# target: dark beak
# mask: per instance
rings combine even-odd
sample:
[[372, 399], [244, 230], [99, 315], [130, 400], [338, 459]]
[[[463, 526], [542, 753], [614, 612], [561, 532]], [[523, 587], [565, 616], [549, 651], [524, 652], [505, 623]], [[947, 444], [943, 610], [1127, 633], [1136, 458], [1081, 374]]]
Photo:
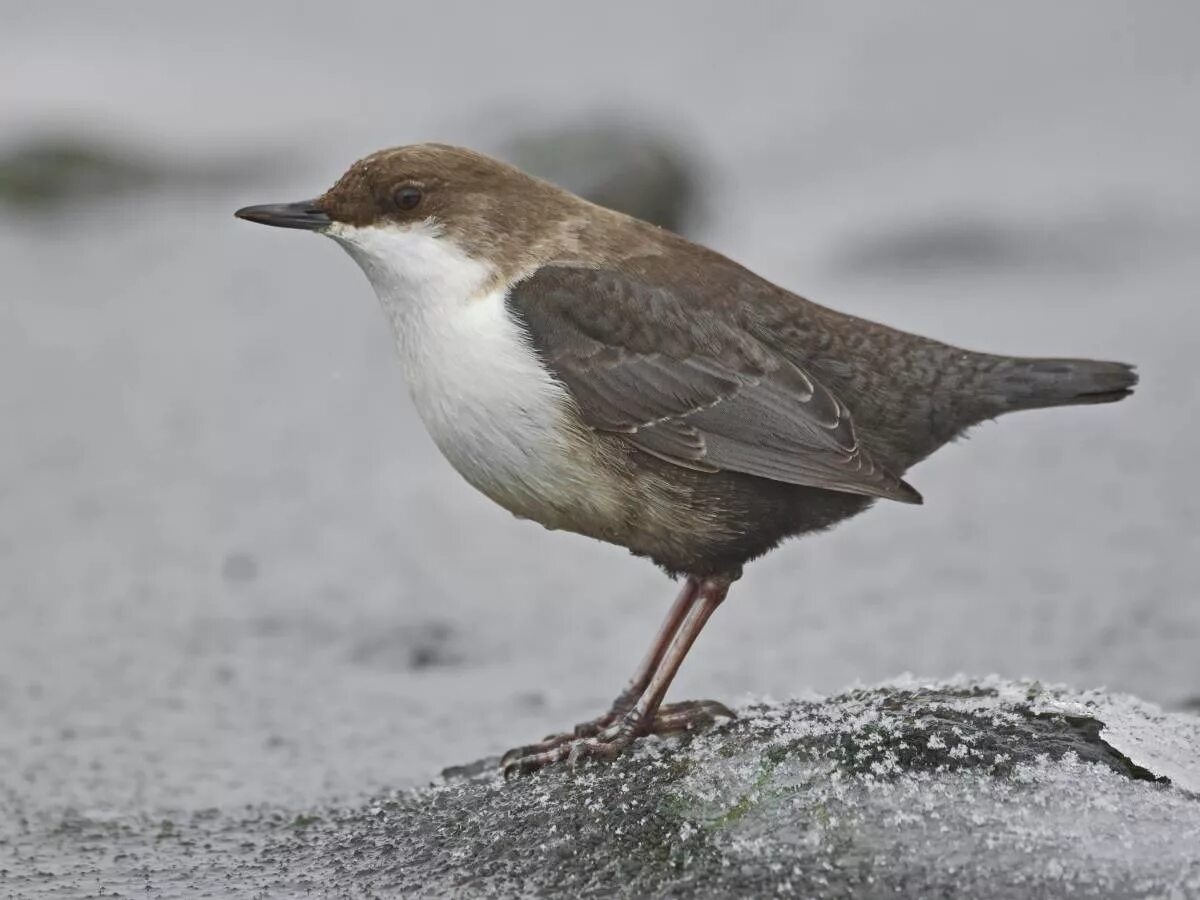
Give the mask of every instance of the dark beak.
[[316, 199], [291, 203], [258, 205], [245, 207], [236, 211], [235, 216], [248, 221], [279, 227], [312, 230], [320, 230], [331, 224], [329, 216], [317, 206]]

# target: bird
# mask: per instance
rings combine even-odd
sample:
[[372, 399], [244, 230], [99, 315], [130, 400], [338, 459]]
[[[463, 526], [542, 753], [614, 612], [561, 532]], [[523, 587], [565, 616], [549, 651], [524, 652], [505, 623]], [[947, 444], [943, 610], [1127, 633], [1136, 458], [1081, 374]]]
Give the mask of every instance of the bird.
[[748, 564], [790, 537], [823, 531], [882, 500], [919, 505], [923, 497], [904, 478], [911, 467], [979, 423], [1019, 410], [1119, 401], [1131, 393], [1138, 376], [1130, 364], [1083, 359], [1018, 357], [970, 351], [820, 306], [673, 232], [597, 205], [484, 154], [447, 144], [423, 143], [382, 150], [357, 161], [324, 194], [306, 201], [243, 207], [234, 215], [250, 222], [320, 233], [342, 246], [364, 271], [390, 324], [416, 410], [441, 453], [466, 481], [515, 516], [627, 548], [682, 582], [677, 598], [630, 681], [602, 715], [501, 757], [506, 778], [558, 763], [614, 759], [640, 737], [702, 728], [736, 714], [719, 701], [664, 702], [668, 688], [694, 641]]

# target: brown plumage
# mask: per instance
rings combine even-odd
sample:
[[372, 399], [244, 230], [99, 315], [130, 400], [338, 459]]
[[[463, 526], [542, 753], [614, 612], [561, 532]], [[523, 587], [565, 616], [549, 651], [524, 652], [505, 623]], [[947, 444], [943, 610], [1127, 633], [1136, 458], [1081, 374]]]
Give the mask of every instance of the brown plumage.
[[[729, 259], [668, 232], [593, 204], [474, 152], [436, 144], [380, 152], [354, 165], [336, 185], [314, 202], [239, 210], [249, 220], [322, 231], [345, 244], [371, 278], [422, 389], [413, 393], [435, 439], [467, 479], [518, 515], [622, 545], [685, 578], [684, 591], [634, 679], [609, 713], [567, 735], [524, 748], [511, 757], [510, 771], [525, 771], [570, 755], [612, 756], [643, 732], [689, 727], [729, 711], [712, 703], [659, 706], [683, 656], [746, 562], [770, 550], [784, 538], [829, 527], [882, 499], [918, 504], [922, 497], [903, 479], [911, 466], [982, 420], [1026, 408], [1117, 401], [1129, 393], [1137, 377], [1125, 364], [1072, 359], [1033, 359], [972, 352], [835, 312], [770, 283]], [[460, 325], [483, 314], [495, 316], [492, 333], [512, 336], [488, 343], [488, 352], [508, 358], [476, 381], [444, 359], [476, 333]], [[487, 381], [510, 373], [524, 400]], [[449, 334], [461, 334], [432, 355], [423, 351]], [[497, 403], [496, 421], [488, 421], [488, 402]]]

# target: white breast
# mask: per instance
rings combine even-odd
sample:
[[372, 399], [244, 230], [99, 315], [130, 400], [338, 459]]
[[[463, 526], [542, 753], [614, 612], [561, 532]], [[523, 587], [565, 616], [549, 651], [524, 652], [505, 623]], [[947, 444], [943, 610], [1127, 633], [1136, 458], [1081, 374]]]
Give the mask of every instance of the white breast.
[[506, 310], [504, 289], [489, 289], [492, 268], [469, 257], [428, 223], [409, 226], [354, 228], [336, 224], [329, 232], [363, 268], [391, 322], [416, 408], [441, 452], [469, 482], [513, 512], [557, 526], [555, 508], [597, 505], [597, 492], [564, 416], [570, 402], [565, 390], [542, 365], [521, 328]]

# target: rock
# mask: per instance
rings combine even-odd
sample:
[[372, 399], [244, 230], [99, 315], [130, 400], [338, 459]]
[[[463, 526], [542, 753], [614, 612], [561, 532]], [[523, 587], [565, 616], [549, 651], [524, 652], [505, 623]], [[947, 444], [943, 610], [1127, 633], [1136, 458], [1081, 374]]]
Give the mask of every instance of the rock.
[[61, 209], [104, 198], [161, 188], [183, 189], [237, 183], [268, 171], [262, 161], [188, 160], [162, 158], [150, 151], [81, 134], [45, 134], [32, 136], [0, 146], [0, 212], [6, 205], [20, 211]]
[[1169, 219], [1156, 210], [1121, 207], [1101, 207], [1076, 210], [1053, 218], [1012, 218], [946, 211], [933, 218], [893, 223], [850, 237], [832, 258], [832, 269], [840, 275], [888, 279], [923, 279], [941, 275], [973, 275], [1006, 272], [1077, 272], [1094, 274], [1120, 265], [1137, 249], [1161, 247], [1172, 231]]
[[682, 147], [663, 133], [618, 120], [600, 117], [547, 129], [533, 130], [509, 141], [503, 155], [519, 167], [566, 188], [595, 203], [625, 213], [679, 233], [685, 233], [696, 219], [696, 165]]
[[820, 699], [751, 705], [738, 721], [704, 734], [644, 742], [616, 763], [554, 769], [508, 783], [496, 776], [492, 760], [426, 788], [346, 809], [254, 811], [237, 818], [215, 812], [136, 825], [81, 819], [66, 821], [41, 839], [56, 846], [50, 859], [78, 858], [68, 882], [59, 863], [22, 876], [0, 857], [0, 888], [35, 897], [85, 884], [117, 891], [219, 893], [233, 884], [242, 895], [601, 897], [936, 897], [1009, 898], [1089, 896], [1200, 897], [1200, 719], [1119, 696], [1045, 688], [1035, 683], [957, 681], [930, 685], [907, 681]]
[[259, 570], [258, 562], [253, 554], [243, 551], [234, 551], [227, 554], [222, 562], [221, 573], [223, 579], [226, 583], [233, 584], [247, 583], [252, 582], [257, 578]]
[[0, 158], [0, 201], [19, 207], [41, 207], [68, 203], [82, 198], [119, 193], [147, 187], [159, 181], [163, 174], [159, 167], [133, 153], [122, 151], [83, 138], [44, 136], [30, 139], [7, 148]]
[[368, 635], [355, 642], [350, 655], [355, 662], [384, 669], [405, 669], [418, 670], [459, 665], [468, 657], [462, 645], [461, 638], [452, 623], [440, 620], [427, 620], [408, 623], [388, 628], [376, 628]]

